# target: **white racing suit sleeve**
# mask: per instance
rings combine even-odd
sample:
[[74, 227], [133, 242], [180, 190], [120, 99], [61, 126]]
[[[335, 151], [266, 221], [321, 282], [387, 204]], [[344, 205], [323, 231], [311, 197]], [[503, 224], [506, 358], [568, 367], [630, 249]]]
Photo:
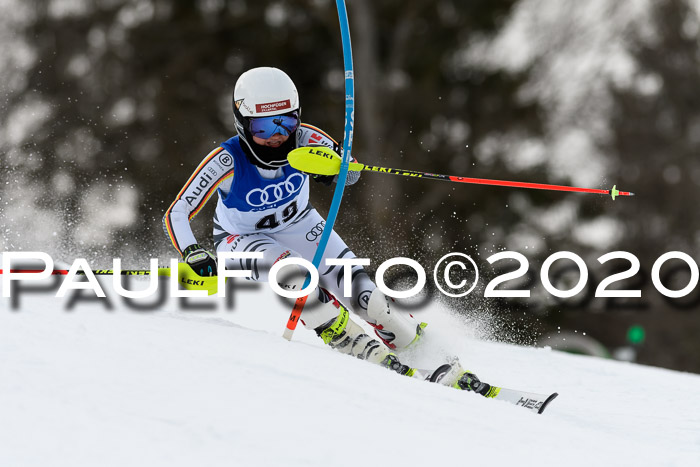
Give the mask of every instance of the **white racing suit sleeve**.
[[176, 249], [181, 254], [189, 246], [197, 242], [190, 226], [190, 222], [202, 208], [218, 187], [227, 190], [230, 186], [234, 170], [233, 158], [223, 147], [218, 147], [204, 158], [178, 194], [174, 202], [170, 205], [163, 218], [163, 226], [166, 234]]

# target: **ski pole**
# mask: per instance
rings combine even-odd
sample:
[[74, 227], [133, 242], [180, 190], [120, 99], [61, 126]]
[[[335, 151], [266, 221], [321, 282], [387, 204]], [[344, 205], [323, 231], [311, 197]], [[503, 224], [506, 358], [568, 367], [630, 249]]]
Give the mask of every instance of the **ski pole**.
[[[121, 270], [120, 275], [138, 276], [151, 274], [151, 270]], [[25, 274], [42, 273], [44, 270], [34, 269], [11, 269], [8, 273], [21, 273]], [[114, 275], [114, 270], [108, 269], [97, 269], [91, 271], [93, 275]], [[170, 277], [170, 268], [158, 268], [158, 276], [163, 276]], [[51, 275], [67, 275], [69, 270], [55, 269], [51, 271]], [[85, 271], [78, 271], [77, 275], [85, 275]], [[0, 274], [3, 274], [4, 270], [0, 269]]]
[[[536, 183], [463, 177], [407, 170], [373, 166], [355, 162], [350, 162], [348, 171], [364, 171], [416, 178], [420, 178], [460, 183], [501, 186], [556, 191], [590, 193], [610, 195], [614, 201], [617, 196], [635, 196], [632, 192], [619, 191], [615, 185], [609, 190]], [[291, 166], [303, 172], [320, 175], [334, 175], [338, 173], [341, 158], [333, 151], [323, 147], [303, 147], [291, 151], [288, 156], [288, 160]]]
[[[218, 276], [203, 277], [198, 275], [185, 263], [178, 263], [178, 269], [177, 273], [179, 281], [183, 288], [189, 290], [206, 290], [209, 296], [216, 294], [218, 289]], [[126, 276], [146, 276], [151, 274], [151, 270], [132, 269], [130, 270], [121, 270], [119, 275]], [[37, 269], [9, 269], [8, 273], [16, 273], [37, 274], [45, 271]], [[96, 269], [91, 271], [93, 275], [100, 276], [110, 276], [114, 275], [114, 270], [110, 269]], [[161, 277], [171, 277], [171, 268], [158, 268], [157, 275]], [[69, 270], [55, 269], [51, 271], [51, 275], [67, 275]], [[85, 271], [78, 271], [76, 275], [85, 275]], [[3, 274], [3, 269], [0, 269], [0, 274]]]

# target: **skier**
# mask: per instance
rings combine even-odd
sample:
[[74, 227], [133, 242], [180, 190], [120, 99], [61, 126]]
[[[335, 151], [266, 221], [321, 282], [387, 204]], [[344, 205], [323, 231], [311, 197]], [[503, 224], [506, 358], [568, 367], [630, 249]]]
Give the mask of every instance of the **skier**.
[[[236, 82], [233, 94], [233, 111], [238, 134], [224, 142], [205, 157], [181, 190], [163, 218], [165, 232], [186, 263], [200, 276], [215, 275], [217, 267], [215, 256], [198, 243], [191, 230], [190, 222], [214, 193], [218, 193], [213, 232], [216, 252], [263, 252], [263, 259], [228, 260], [225, 268], [250, 270], [254, 281], [267, 281], [269, 268], [276, 262], [287, 257], [300, 257], [311, 261], [325, 221], [309, 203], [309, 176], [294, 169], [287, 163], [287, 154], [295, 148], [314, 145], [323, 145], [338, 152], [339, 144], [323, 131], [300, 121], [301, 108], [296, 87], [287, 74], [277, 68], [261, 67], [244, 72]], [[349, 308], [373, 327], [379, 340], [370, 336], [350, 317], [348, 309], [334, 297], [342, 297], [343, 267], [320, 267], [318, 288], [309, 295], [301, 320], [305, 327], [314, 331], [327, 344], [341, 352], [387, 367], [401, 374], [413, 376], [416, 370], [400, 362], [393, 350], [405, 349], [419, 339], [425, 326], [406, 313], [399, 313], [392, 309], [392, 301], [379, 290], [361, 266], [352, 267], [352, 294], [347, 303]], [[461, 371], [442, 382], [485, 394], [489, 387], [470, 373]], [[356, 257], [334, 230], [325, 251], [325, 258], [352, 258]], [[300, 290], [305, 277], [300, 267], [294, 277], [279, 283], [283, 289]], [[315, 176], [313, 180], [329, 185], [334, 181], [334, 176]], [[351, 172], [346, 183], [352, 186], [359, 178], [359, 172]]]

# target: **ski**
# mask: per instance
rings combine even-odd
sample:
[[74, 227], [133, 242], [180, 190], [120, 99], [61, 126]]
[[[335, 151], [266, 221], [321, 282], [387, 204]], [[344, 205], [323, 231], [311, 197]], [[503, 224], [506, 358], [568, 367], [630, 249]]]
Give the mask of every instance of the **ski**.
[[[477, 393], [487, 398], [508, 402], [514, 405], [522, 407], [538, 414], [542, 414], [547, 407], [558, 395], [558, 393], [544, 394], [534, 393], [501, 387], [489, 385], [488, 390], [483, 393]], [[415, 369], [412, 377], [422, 379], [429, 382], [439, 383], [447, 377], [447, 382], [451, 378], [455, 378], [458, 373], [464, 372], [456, 359], [453, 362], [444, 364], [434, 370]]]
[[511, 389], [492, 386], [491, 391], [495, 390], [495, 394], [491, 396], [485, 396], [508, 402], [517, 406], [520, 406], [537, 413], [542, 414], [548, 405], [553, 400], [559, 395], [555, 392], [549, 395], [543, 394], [532, 393]]

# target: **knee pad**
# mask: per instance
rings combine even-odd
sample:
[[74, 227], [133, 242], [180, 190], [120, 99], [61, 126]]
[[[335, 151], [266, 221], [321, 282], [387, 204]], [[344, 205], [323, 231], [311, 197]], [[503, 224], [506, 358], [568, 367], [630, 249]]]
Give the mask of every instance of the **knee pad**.
[[369, 300], [367, 310], [368, 316], [376, 322], [369, 322], [375, 329], [377, 336], [391, 349], [404, 349], [420, 338], [427, 324], [416, 321], [413, 316], [406, 312], [398, 312], [392, 309], [392, 299], [388, 297], [377, 287], [372, 293]]

